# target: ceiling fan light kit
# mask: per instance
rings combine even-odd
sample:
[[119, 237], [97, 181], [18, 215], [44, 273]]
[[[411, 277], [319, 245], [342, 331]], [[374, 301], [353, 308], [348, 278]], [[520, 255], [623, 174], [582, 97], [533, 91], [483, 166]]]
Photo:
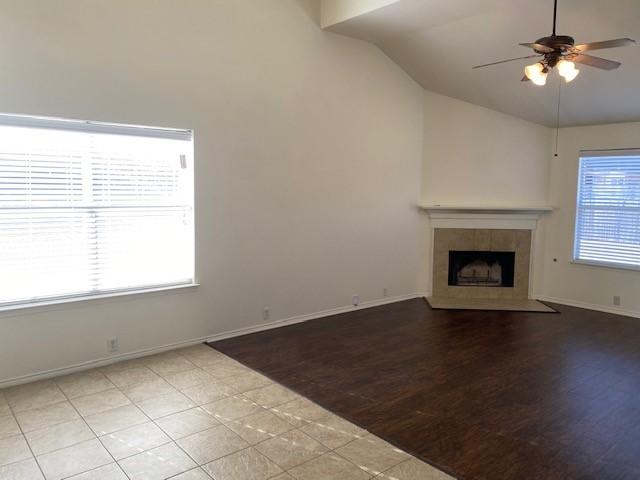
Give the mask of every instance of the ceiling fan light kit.
[[520, 43], [520, 45], [534, 50], [535, 54], [476, 66], [472, 68], [480, 68], [528, 58], [539, 58], [537, 62], [525, 67], [523, 81], [528, 81], [541, 86], [545, 85], [548, 73], [552, 69], [557, 68], [559, 75], [563, 77], [567, 83], [575, 79], [580, 71], [576, 68], [575, 63], [589, 66], [605, 70], [613, 70], [622, 65], [618, 62], [584, 54], [583, 51], [635, 45], [635, 41], [628, 38], [623, 38], [577, 45], [572, 37], [563, 35], [556, 35], [557, 0], [554, 0], [553, 29], [551, 36], [541, 38], [532, 43]]
[[540, 62], [525, 67], [525, 76], [535, 84], [541, 86], [546, 84], [546, 78], [548, 74], [548, 69]]
[[567, 83], [570, 82], [576, 78], [580, 72], [575, 66], [575, 63], [569, 60], [560, 59], [556, 66], [560, 75], [564, 78]]
[[[547, 67], [543, 62], [539, 62], [525, 67], [525, 76], [535, 84], [541, 86], [546, 84], [546, 79], [549, 69], [554, 67]], [[559, 75], [563, 77], [567, 83], [568, 83], [575, 79], [580, 72], [575, 66], [574, 62], [564, 59], [560, 59], [555, 66], [557, 68]]]

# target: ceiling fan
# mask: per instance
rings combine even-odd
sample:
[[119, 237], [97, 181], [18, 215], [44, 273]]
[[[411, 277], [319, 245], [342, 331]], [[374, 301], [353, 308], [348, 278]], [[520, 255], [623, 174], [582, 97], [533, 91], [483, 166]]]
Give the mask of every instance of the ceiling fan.
[[585, 54], [582, 52], [602, 49], [635, 45], [635, 40], [623, 38], [577, 45], [572, 37], [563, 35], [556, 35], [557, 4], [559, 0], [554, 0], [553, 29], [551, 36], [541, 38], [532, 43], [520, 43], [519, 45], [531, 48], [536, 54], [476, 66], [472, 67], [475, 69], [529, 58], [542, 57], [539, 61], [524, 68], [525, 74], [521, 81], [531, 81], [537, 85], [545, 85], [548, 72], [554, 68], [558, 69], [559, 74], [568, 82], [572, 81], [579, 74], [579, 70], [575, 67], [575, 63], [581, 64], [605, 70], [612, 70], [618, 68], [622, 63]]

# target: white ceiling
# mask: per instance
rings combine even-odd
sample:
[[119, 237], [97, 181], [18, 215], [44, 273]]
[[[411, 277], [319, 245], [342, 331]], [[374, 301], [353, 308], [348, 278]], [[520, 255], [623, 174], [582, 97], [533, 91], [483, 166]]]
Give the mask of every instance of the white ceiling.
[[[556, 123], [559, 78], [556, 71], [549, 75], [549, 82], [543, 88], [521, 80], [524, 66], [535, 60], [523, 60], [472, 71], [472, 66], [530, 54], [529, 50], [517, 44], [523, 42], [532, 42], [551, 33], [553, 0], [399, 0], [394, 3], [327, 27], [331, 31], [367, 40], [376, 44], [426, 89], [490, 108], [541, 124], [555, 127]], [[622, 62], [620, 69], [609, 72], [578, 65], [582, 73], [571, 83], [561, 85], [560, 122], [562, 126], [640, 121], [640, 46], [594, 51], [594, 55]], [[558, 19], [558, 34], [571, 35], [580, 43], [626, 37], [635, 38], [640, 44], [640, 0], [559, 0]]]

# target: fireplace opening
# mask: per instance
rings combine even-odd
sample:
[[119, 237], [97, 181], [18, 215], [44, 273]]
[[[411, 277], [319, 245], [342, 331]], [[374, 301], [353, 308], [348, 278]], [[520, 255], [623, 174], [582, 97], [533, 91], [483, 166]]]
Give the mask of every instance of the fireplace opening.
[[511, 287], [515, 286], [514, 285], [515, 252], [466, 251], [449, 251], [449, 266], [448, 285], [453, 286]]

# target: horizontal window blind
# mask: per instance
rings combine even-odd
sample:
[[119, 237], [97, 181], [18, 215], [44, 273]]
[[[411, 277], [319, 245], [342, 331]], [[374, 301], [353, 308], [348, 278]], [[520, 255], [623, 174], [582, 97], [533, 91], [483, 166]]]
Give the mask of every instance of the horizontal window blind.
[[193, 153], [191, 132], [102, 124], [74, 121], [35, 119], [4, 116], [0, 117], [0, 306], [33, 302], [51, 298], [97, 294], [194, 282], [193, 211]]
[[580, 261], [635, 268], [640, 268], [640, 152], [635, 151], [584, 153], [580, 160], [574, 259]]

